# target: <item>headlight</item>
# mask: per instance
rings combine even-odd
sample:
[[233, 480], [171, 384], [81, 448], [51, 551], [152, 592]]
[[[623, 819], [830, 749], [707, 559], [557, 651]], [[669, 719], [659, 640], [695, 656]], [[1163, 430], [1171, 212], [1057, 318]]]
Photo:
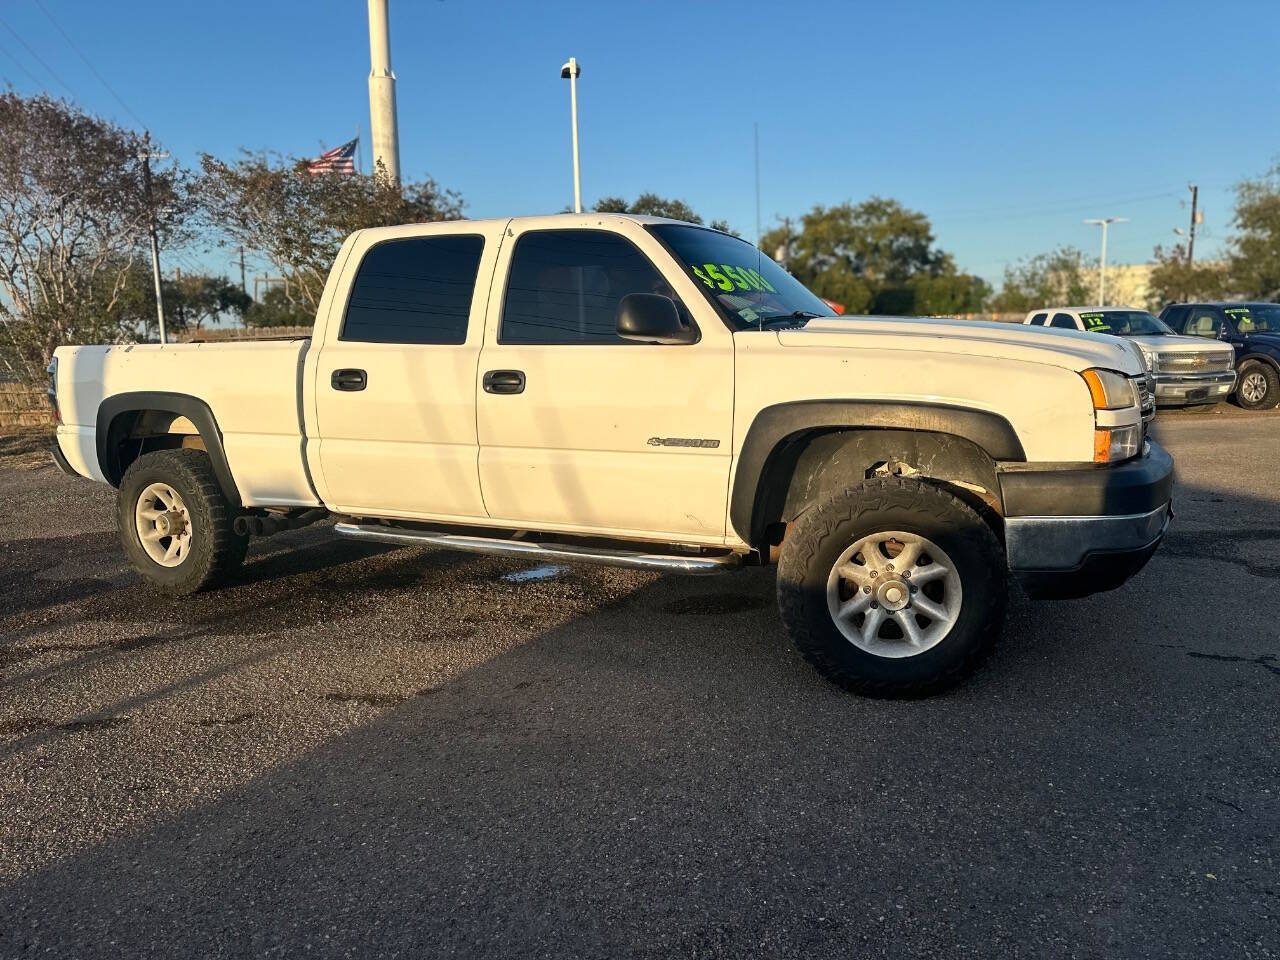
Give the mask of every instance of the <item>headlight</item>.
[[1099, 369], [1087, 369], [1081, 375], [1088, 385], [1095, 410], [1114, 410], [1123, 409], [1137, 405], [1138, 400], [1132, 384], [1128, 377], [1114, 371]]
[[1140, 452], [1143, 440], [1143, 424], [1139, 422], [1128, 426], [1104, 428], [1096, 426], [1094, 438], [1094, 462], [1103, 463], [1124, 460], [1137, 455]]

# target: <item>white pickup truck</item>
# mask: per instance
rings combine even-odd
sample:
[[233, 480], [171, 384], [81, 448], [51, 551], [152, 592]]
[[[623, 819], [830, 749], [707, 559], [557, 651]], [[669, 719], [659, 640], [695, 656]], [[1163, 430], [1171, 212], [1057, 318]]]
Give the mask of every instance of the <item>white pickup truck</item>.
[[1216, 403], [1226, 398], [1236, 385], [1235, 352], [1230, 343], [1210, 341], [1200, 337], [1178, 335], [1162, 321], [1146, 311], [1125, 307], [1090, 306], [1067, 306], [1029, 311], [1023, 324], [1057, 329], [1080, 330], [1100, 335], [1120, 337], [1133, 344], [1142, 354], [1153, 386], [1155, 404], [1164, 408]]
[[1172, 459], [1144, 435], [1142, 364], [1133, 349], [1111, 338], [948, 320], [841, 317], [751, 244], [723, 233], [670, 220], [618, 215], [568, 215], [371, 228], [348, 237], [327, 280], [311, 338], [272, 342], [63, 347], [50, 364], [50, 395], [59, 420], [55, 458], [66, 471], [118, 486], [118, 522], [124, 548], [145, 580], [180, 595], [218, 583], [243, 562], [248, 539], [336, 515], [335, 533], [356, 538], [694, 573], [776, 562], [781, 618], [803, 654], [828, 678], [849, 689], [880, 696], [917, 696], [951, 684], [977, 665], [1001, 629], [1010, 573], [1040, 595], [1076, 596], [1116, 587], [1147, 562], [1171, 520]]

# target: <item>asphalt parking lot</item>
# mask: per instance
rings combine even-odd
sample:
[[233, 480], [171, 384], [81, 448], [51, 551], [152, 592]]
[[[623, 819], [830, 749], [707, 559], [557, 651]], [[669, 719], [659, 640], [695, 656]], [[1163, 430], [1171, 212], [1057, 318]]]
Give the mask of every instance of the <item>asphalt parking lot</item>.
[[1015, 594], [1004, 641], [984, 670], [961, 688], [925, 702], [875, 702], [846, 695], [814, 675], [781, 634], [768, 571], [697, 580], [582, 566], [542, 579], [503, 579], [530, 568], [511, 561], [337, 541], [317, 527], [255, 543], [242, 583], [179, 601], [149, 593], [125, 565], [113, 531], [111, 491], [11, 454], [0, 466], [0, 956], [344, 956], [740, 957], [1280, 957], [1280, 627], [1275, 616], [1280, 562], [1280, 415], [1161, 414], [1155, 430], [1178, 459], [1177, 518], [1164, 548], [1126, 589], [1078, 601], [1038, 604]]

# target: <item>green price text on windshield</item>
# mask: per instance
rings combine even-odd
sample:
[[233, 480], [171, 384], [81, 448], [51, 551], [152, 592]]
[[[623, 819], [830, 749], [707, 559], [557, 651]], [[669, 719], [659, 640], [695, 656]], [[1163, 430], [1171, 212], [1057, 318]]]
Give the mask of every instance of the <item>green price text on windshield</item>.
[[726, 264], [705, 263], [700, 266], [694, 265], [690, 268], [700, 281], [710, 288], [728, 292], [736, 290], [745, 290], [766, 291], [776, 294], [776, 288], [757, 271], [751, 268]]

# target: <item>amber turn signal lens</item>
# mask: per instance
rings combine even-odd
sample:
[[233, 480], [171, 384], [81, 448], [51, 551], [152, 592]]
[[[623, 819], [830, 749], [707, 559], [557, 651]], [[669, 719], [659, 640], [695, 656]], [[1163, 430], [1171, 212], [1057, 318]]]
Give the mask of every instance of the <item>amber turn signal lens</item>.
[[1106, 463], [1110, 461], [1111, 439], [1111, 430], [1096, 429], [1094, 435], [1094, 451], [1093, 460], [1097, 463]]
[[[1093, 404], [1095, 409], [1106, 409], [1108, 405], [1108, 400], [1105, 389], [1097, 372], [1091, 368], [1082, 372], [1081, 376], [1085, 379], [1088, 386]], [[1095, 437], [1095, 446], [1098, 442]]]

